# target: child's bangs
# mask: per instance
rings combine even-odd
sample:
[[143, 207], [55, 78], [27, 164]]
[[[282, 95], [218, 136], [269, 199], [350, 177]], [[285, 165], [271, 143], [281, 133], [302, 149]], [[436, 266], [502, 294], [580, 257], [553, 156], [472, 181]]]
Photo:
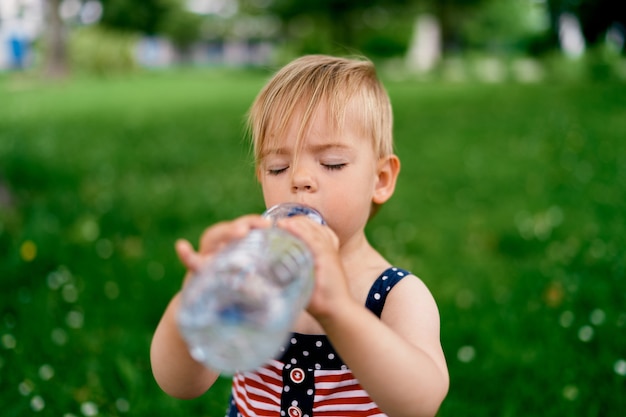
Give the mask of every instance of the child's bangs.
[[288, 96], [283, 97], [275, 96], [271, 103], [266, 103], [265, 110], [258, 124], [258, 135], [256, 136], [255, 155], [257, 162], [265, 154], [281, 147], [291, 126], [296, 125], [295, 151], [297, 155], [303, 144], [303, 140], [310, 128], [314, 115], [325, 107], [327, 120], [331, 122], [333, 128], [339, 128], [342, 123], [345, 104], [342, 100], [331, 100], [327, 94], [303, 89], [299, 91], [294, 91]]
[[391, 109], [386, 92], [377, 80], [373, 65], [367, 61], [348, 60], [322, 56], [307, 56], [293, 62], [278, 72], [260, 93], [250, 110], [248, 122], [253, 144], [255, 161], [259, 163], [264, 153], [280, 148], [289, 128], [296, 124], [296, 154], [301, 147], [302, 141], [309, 129], [315, 113], [323, 109], [331, 128], [339, 134], [347, 123], [360, 130], [363, 136], [371, 139], [375, 152], [382, 156], [392, 151], [391, 127], [392, 123]]

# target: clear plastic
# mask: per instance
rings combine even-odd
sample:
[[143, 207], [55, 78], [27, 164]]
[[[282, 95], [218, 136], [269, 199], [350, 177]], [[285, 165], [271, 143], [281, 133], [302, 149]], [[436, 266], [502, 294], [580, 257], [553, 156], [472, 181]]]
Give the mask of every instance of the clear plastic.
[[[178, 325], [193, 358], [211, 368], [225, 374], [255, 369], [277, 355], [289, 336], [294, 321], [298, 314], [307, 304], [313, 288], [313, 259], [305, 243], [291, 234], [275, 226], [265, 229], [254, 229], [245, 237], [228, 245], [193, 276], [182, 292], [178, 318]], [[323, 219], [318, 212], [306, 206], [287, 203], [269, 208], [263, 215], [273, 220], [304, 214], [323, 225]]]

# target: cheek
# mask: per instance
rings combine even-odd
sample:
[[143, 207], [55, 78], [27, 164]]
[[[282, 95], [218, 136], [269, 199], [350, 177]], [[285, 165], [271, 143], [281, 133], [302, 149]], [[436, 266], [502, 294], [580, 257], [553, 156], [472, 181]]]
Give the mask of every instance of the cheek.
[[260, 183], [265, 204], [268, 207], [287, 201], [293, 198], [291, 191], [291, 183], [288, 176], [284, 174], [277, 176], [264, 176], [260, 179]]
[[270, 187], [262, 185], [262, 191], [265, 204], [268, 208], [283, 201], [285, 199], [282, 199], [279, 192], [277, 192], [277, 187]]
[[372, 187], [367, 187], [353, 183], [339, 190], [326, 200], [326, 210], [333, 218], [333, 222], [337, 229], [354, 229], [363, 226], [367, 221], [369, 217], [372, 199]]

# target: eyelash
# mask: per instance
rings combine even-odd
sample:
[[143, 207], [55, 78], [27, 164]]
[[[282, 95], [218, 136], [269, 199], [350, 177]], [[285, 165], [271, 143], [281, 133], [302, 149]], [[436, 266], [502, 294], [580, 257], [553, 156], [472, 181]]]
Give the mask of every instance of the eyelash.
[[[338, 164], [321, 164], [326, 170], [331, 171], [338, 171], [346, 167], [347, 163], [340, 163]], [[273, 169], [268, 169], [267, 171], [269, 175], [276, 176], [281, 174], [285, 172], [290, 167], [283, 167], [285, 168]]]
[[342, 169], [348, 164], [344, 163], [341, 163], [337, 164], [323, 164], [324, 168], [330, 171], [337, 171]]
[[269, 175], [276, 176], [286, 171], [288, 167], [284, 167], [286, 168], [274, 169], [268, 169], [267, 171]]

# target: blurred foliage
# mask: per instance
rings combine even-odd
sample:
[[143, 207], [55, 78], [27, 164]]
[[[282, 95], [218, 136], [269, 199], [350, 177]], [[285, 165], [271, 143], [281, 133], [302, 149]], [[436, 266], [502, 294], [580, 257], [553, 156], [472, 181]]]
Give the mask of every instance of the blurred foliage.
[[203, 19], [198, 15], [182, 9], [178, 8], [168, 14], [160, 25], [160, 32], [169, 38], [180, 49], [184, 51], [200, 38]]
[[558, 0], [540, 2], [529, 0], [401, 0], [387, 1], [327, 0], [315, 2], [302, 2], [294, 0], [277, 0], [266, 3], [249, 0], [241, 2], [240, 15], [229, 16], [232, 37], [238, 25], [233, 22], [253, 16], [271, 17], [277, 30], [271, 31], [270, 38], [279, 42], [295, 55], [307, 53], [361, 53], [373, 57], [387, 58], [403, 56], [408, 48], [416, 18], [421, 14], [426, 13], [436, 16], [441, 26], [441, 37], [445, 55], [472, 52], [494, 53], [514, 55], [527, 54], [535, 56], [558, 50], [559, 17], [564, 11], [578, 16], [588, 43], [592, 46], [601, 45], [605, 40], [604, 36], [609, 28], [616, 28], [626, 35], [626, 11], [621, 3], [608, 0], [588, 0], [577, 2]]
[[144, 34], [151, 36], [159, 34], [167, 37], [173, 41], [176, 46], [184, 49], [200, 38], [200, 30], [202, 22], [202, 18], [186, 9], [183, 0], [152, 0], [142, 1], [110, 0], [102, 0], [104, 10], [100, 25], [119, 31]]
[[72, 67], [75, 71], [103, 76], [117, 74], [128, 73], [137, 69], [134, 49], [138, 36], [98, 26], [89, 26], [76, 29], [71, 34], [69, 45], [69, 54]]
[[[348, 55], [362, 54], [377, 60], [398, 60], [405, 57], [413, 39], [418, 17], [425, 14], [434, 16], [439, 24], [443, 58], [475, 54], [489, 54], [505, 59], [527, 56], [551, 59], [559, 49], [559, 20], [564, 12], [578, 16], [589, 50], [601, 50], [609, 37], [618, 55], [624, 55], [626, 31], [626, 3], [609, 0], [386, 0], [328, 0], [303, 2], [296, 0], [240, 0], [233, 2], [214, 2], [201, 14], [192, 13], [183, 0], [150, 0], [144, 1], [102, 0], [103, 14], [98, 26], [107, 29], [103, 31], [93, 30], [86, 42], [115, 45], [109, 31], [168, 38], [176, 47], [175, 55], [181, 63], [187, 62], [193, 47], [207, 54], [226, 49], [230, 42], [239, 42], [239, 47], [262, 44], [277, 47], [270, 55], [279, 63], [301, 54], [320, 53]], [[108, 65], [119, 68], [118, 58], [108, 51], [105, 58], [97, 53], [79, 52], [81, 66], [99, 70]], [[51, 25], [46, 39], [58, 39], [59, 45], [47, 49], [57, 51], [55, 62], [64, 75], [63, 33], [60, 26]], [[592, 72], [596, 78], [611, 69], [603, 55], [593, 52], [589, 58], [598, 58], [598, 64]], [[95, 63], [88, 63], [85, 58], [95, 58]], [[102, 40], [96, 38], [98, 32]]]
[[[586, 39], [590, 45], [602, 44], [606, 32], [612, 25], [621, 24], [622, 30], [626, 30], [626, 7], [623, 2], [615, 2], [611, 0], [585, 0], [581, 1], [551, 0], [544, 2], [517, 0], [404, 0], [387, 1], [329, 0], [315, 2], [301, 2], [294, 0], [275, 0], [267, 7], [266, 12], [274, 14], [283, 22], [283, 36], [293, 42], [301, 42], [302, 48], [298, 53], [329, 51], [340, 48], [347, 50], [359, 50], [370, 56], [396, 57], [405, 51], [413, 28], [413, 22], [419, 13], [428, 13], [436, 16], [441, 25], [443, 45], [446, 52], [456, 52], [470, 49], [494, 52], [538, 53], [558, 49], [558, 20], [561, 13], [568, 12], [578, 16]], [[315, 32], [320, 38], [303, 36], [310, 27], [315, 27]], [[369, 40], [373, 37], [388, 42], [388, 48], [381, 47], [384, 42]], [[312, 46], [313, 40], [319, 40], [319, 44]]]
[[[551, 79], [545, 83], [415, 82], [381, 70], [394, 105], [396, 147], [404, 164], [396, 193], [367, 227], [371, 240], [392, 262], [412, 270], [426, 282], [440, 305], [442, 340], [453, 384], [439, 416], [566, 415], [620, 416], [625, 408], [626, 356], [622, 337], [626, 324], [626, 137], [625, 83], [604, 79], [589, 84]], [[26, 77], [0, 77], [0, 369], [0, 400], [3, 416], [42, 415], [223, 416], [230, 382], [221, 379], [213, 390], [195, 401], [180, 401], [168, 397], [153, 383], [148, 356], [150, 338], [166, 304], [180, 285], [184, 270], [175, 258], [173, 243], [180, 236], [196, 242], [204, 227], [217, 221], [264, 209], [247, 146], [242, 138], [244, 114], [269, 74], [262, 72], [185, 70], [139, 73], [97, 81], [79, 77], [66, 83], [41, 85]]]
[[612, 25], [617, 24], [621, 25], [622, 30], [626, 30], [626, 2], [611, 0], [547, 0], [552, 22], [552, 32], [555, 39], [558, 35], [558, 20], [560, 15], [567, 12], [576, 15], [580, 21], [586, 42], [591, 45], [596, 45], [604, 42], [606, 32]]
[[509, 53], [517, 53], [529, 50], [529, 44], [542, 37], [549, 27], [548, 17], [544, 8], [537, 4], [529, 1], [492, 1], [487, 3], [478, 11], [472, 14], [471, 20], [465, 25], [463, 33], [467, 46], [472, 49], [481, 49], [488, 52], [504, 54]]
[[[317, 53], [334, 50], [359, 51], [374, 56], [393, 56], [404, 52], [410, 35], [411, 24], [407, 25], [406, 13], [411, 1], [403, 0], [382, 1], [378, 0], [357, 1], [351, 0], [327, 0], [312, 2], [300, 2], [289, 0], [277, 0], [270, 3], [266, 11], [277, 16], [283, 23], [283, 37], [302, 43], [302, 49], [296, 51], [296, 54], [309, 53]], [[400, 41], [391, 34], [401, 32]], [[315, 40], [319, 40], [317, 46]], [[389, 24], [393, 21], [394, 25]]]
[[183, 3], [178, 0], [145, 0], [139, 1], [117, 0], [100, 0], [103, 6], [103, 15], [101, 21], [102, 25], [120, 30], [143, 33], [149, 35], [153, 35], [159, 32], [163, 23], [171, 13], [178, 13], [178, 9], [183, 8]]

